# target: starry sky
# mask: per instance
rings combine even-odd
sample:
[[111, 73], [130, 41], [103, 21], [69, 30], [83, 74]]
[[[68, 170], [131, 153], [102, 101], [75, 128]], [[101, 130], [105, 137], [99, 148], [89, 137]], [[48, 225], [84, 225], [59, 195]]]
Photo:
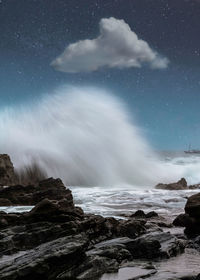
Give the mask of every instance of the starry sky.
[[[40, 98], [44, 93], [50, 92], [57, 87], [65, 84], [74, 85], [87, 85], [108, 89], [121, 98], [144, 131], [148, 140], [154, 148], [163, 150], [174, 149], [179, 150], [187, 148], [189, 143], [195, 148], [200, 148], [200, 1], [196, 0], [52, 0], [0, 0], [0, 110], [6, 106], [16, 106], [20, 104], [29, 104]], [[124, 68], [101, 68], [96, 71], [89, 72], [69, 73], [56, 71], [49, 63], [62, 53], [67, 46], [80, 40], [97, 38], [99, 34], [99, 23], [101, 19], [111, 17], [124, 20], [136, 34], [140, 38], [146, 41], [153, 50], [169, 60], [169, 66], [165, 69], [153, 69], [147, 66]]]

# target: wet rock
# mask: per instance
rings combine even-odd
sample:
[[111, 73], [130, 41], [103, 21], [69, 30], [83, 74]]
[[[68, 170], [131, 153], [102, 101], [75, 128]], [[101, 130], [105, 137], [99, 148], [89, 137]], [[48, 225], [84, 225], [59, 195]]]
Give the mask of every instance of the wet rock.
[[130, 217], [135, 218], [148, 218], [146, 219], [150, 218], [159, 217], [159, 216], [155, 211], [151, 211], [145, 214], [145, 212], [143, 210], [139, 210], [135, 212], [135, 213], [130, 216]]
[[125, 249], [129, 251], [132, 257], [137, 259], [140, 258], [150, 259], [161, 258], [168, 258], [174, 256], [183, 252], [186, 244], [181, 240], [178, 239], [169, 233], [151, 233], [142, 236], [135, 239], [127, 238], [129, 237], [124, 237], [113, 239], [99, 243], [99, 244], [95, 245], [95, 249], [102, 250], [106, 250], [116, 248], [119, 250], [121, 249]]
[[131, 217], [140, 218], [146, 218], [146, 215], [143, 210], [138, 210], [133, 214], [132, 213]]
[[170, 190], [181, 190], [188, 189], [187, 182], [185, 179], [186, 178], [181, 178], [181, 180], [179, 180], [179, 181], [175, 183], [165, 184], [161, 183], [157, 184], [155, 188], [157, 189]]
[[[114, 280], [126, 280], [130, 279], [133, 280], [144, 279], [148, 279], [157, 272], [155, 268], [151, 266], [151, 268], [145, 268], [138, 264], [137, 266], [134, 264], [128, 264], [128, 266], [126, 267], [121, 267], [118, 272], [118, 273], [107, 274], [107, 273], [102, 276], [100, 280], [109, 280], [107, 279]], [[164, 280], [163, 278], [162, 280]]]
[[122, 236], [126, 236], [131, 238], [135, 238], [146, 232], [146, 228], [145, 227], [146, 221], [140, 220], [135, 220], [129, 219], [131, 220], [121, 220], [117, 228], [117, 234], [115, 235]]
[[195, 222], [193, 218], [192, 218], [187, 214], [179, 214], [181, 215], [177, 216], [173, 222], [174, 226], [185, 227], [189, 227]]
[[59, 275], [58, 275], [56, 279], [66, 279], [78, 279], [99, 279], [100, 276], [104, 273], [116, 272], [117, 271], [119, 266], [118, 262], [114, 259], [112, 259], [96, 255], [92, 256], [89, 256], [81, 265], [76, 267], [76, 269], [72, 269], [71, 271], [64, 272]]
[[87, 248], [88, 244], [88, 239], [83, 235], [72, 236], [59, 238], [53, 241], [45, 243], [31, 250], [25, 252], [22, 256], [18, 256], [5, 261], [0, 262], [0, 270], [1, 280], [5, 280], [34, 279], [56, 279], [57, 276], [64, 271], [71, 270], [71, 268], [81, 263], [85, 258], [85, 252]]
[[185, 218], [185, 222], [184, 226], [186, 227], [185, 232], [188, 236], [196, 235], [200, 234], [200, 193], [199, 193], [189, 197], [186, 204], [185, 209], [187, 220]]
[[146, 218], [152, 218], [159, 217], [159, 215], [154, 211], [150, 211], [152, 212], [148, 212], [146, 215]]
[[185, 208], [185, 212], [191, 217], [200, 218], [200, 193], [196, 194], [195, 194], [189, 197], [186, 204]]
[[11, 185], [15, 183], [16, 183], [16, 176], [14, 172], [14, 168], [9, 156], [6, 154], [0, 154], [0, 186], [6, 186]]
[[18, 185], [6, 187], [7, 188], [0, 188], [0, 206], [21, 205], [35, 205], [42, 200], [46, 198], [53, 200], [60, 200], [64, 198], [67, 199], [68, 203], [71, 203], [73, 206], [73, 199], [71, 193], [71, 191], [65, 187], [61, 180], [59, 179], [58, 179], [49, 178], [42, 181], [37, 185], [33, 186], [34, 185], [26, 186]]
[[189, 189], [200, 189], [200, 184], [194, 184], [196, 185], [191, 185], [190, 184]]

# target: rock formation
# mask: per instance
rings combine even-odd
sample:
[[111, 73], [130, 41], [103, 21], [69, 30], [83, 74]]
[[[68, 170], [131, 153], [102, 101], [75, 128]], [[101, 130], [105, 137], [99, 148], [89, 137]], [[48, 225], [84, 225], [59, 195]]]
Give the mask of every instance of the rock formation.
[[14, 168], [9, 156], [6, 154], [0, 154], [0, 186], [4, 186], [13, 185], [16, 181], [16, 177], [14, 172]]
[[187, 180], [186, 182], [185, 178], [182, 178], [178, 181], [179, 182], [166, 184], [160, 183], [155, 186], [156, 189], [171, 190], [178, 190], [195, 189], [199, 189], [200, 187], [200, 185], [199, 184], [187, 186]]
[[[93, 214], [85, 214], [82, 209], [74, 205], [72, 192], [64, 186], [61, 180], [51, 178], [43, 180], [38, 183], [25, 186], [18, 185], [5, 186], [5, 178], [12, 180], [14, 173], [13, 166], [9, 163], [7, 168], [5, 162], [10, 162], [9, 157], [5, 156], [3, 167], [9, 176], [2, 175], [2, 185], [0, 189], [0, 205], [35, 205], [30, 212], [18, 213], [12, 213], [0, 212], [0, 280], [29, 280], [33, 279], [60, 280], [82, 280], [86, 279], [97, 280], [104, 273], [116, 272], [125, 265], [129, 266], [132, 262], [137, 276], [131, 275], [131, 279], [139, 279], [137, 275], [151, 279], [155, 276], [157, 280], [167, 279], [164, 271], [156, 267], [156, 263], [182, 254], [190, 242], [184, 235], [175, 236], [167, 230], [173, 225], [155, 212], [144, 213], [140, 210], [124, 219], [116, 219], [112, 217], [104, 217]], [[189, 198], [185, 209], [190, 224], [191, 218], [196, 224], [199, 220], [199, 195]], [[182, 278], [173, 274], [169, 278], [175, 280], [182, 279], [198, 279], [197, 272], [189, 276], [184, 274]], [[135, 267], [136, 261], [141, 268]], [[180, 216], [181, 222], [185, 221], [185, 215], [183, 220]], [[141, 266], [143, 261], [145, 265]]]

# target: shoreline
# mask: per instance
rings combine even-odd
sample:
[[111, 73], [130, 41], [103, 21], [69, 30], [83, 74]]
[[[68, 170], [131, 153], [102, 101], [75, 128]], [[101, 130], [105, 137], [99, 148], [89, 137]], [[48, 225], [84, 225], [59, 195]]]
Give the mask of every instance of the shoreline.
[[[136, 193], [122, 190], [122, 193], [109, 190], [107, 194], [97, 193], [93, 190], [90, 195], [99, 199], [100, 205], [104, 200], [104, 207], [111, 209], [110, 214], [116, 207], [119, 214], [117, 218], [112, 215], [98, 215], [98, 211], [86, 211], [81, 208], [84, 202], [79, 199], [64, 185], [60, 179], [49, 178], [27, 186], [15, 185], [0, 188], [0, 204], [15, 210], [17, 205], [21, 204], [20, 209], [25, 209], [27, 203], [30, 212], [10, 212], [0, 211], [0, 279], [5, 280], [28, 280], [33, 279], [64, 280], [124, 280], [135, 279], [166, 280], [171, 279], [176, 280], [185, 279], [198, 280], [200, 276], [199, 264], [200, 260], [200, 226], [199, 222], [200, 202], [199, 186], [193, 186], [191, 190], [184, 179], [172, 184], [160, 184], [162, 189], [155, 189], [147, 192], [143, 199], [136, 197]], [[166, 205], [179, 203], [181, 199], [182, 214], [178, 215], [175, 211], [172, 215], [163, 215], [151, 207], [147, 203], [147, 199], [151, 192], [152, 197], [161, 192], [166, 201]], [[86, 204], [95, 206], [96, 210], [100, 206], [89, 199], [89, 194], [85, 193], [88, 199]], [[123, 200], [127, 199], [126, 213], [123, 213]], [[147, 204], [144, 212], [139, 206]], [[5, 177], [13, 182], [14, 178], [10, 177]], [[162, 204], [161, 196], [156, 198]], [[195, 193], [190, 197], [184, 195]], [[12, 175], [15, 169], [10, 168]], [[142, 200], [139, 205], [136, 200]], [[114, 203], [109, 202], [109, 198]], [[186, 202], [185, 213], [184, 206]], [[170, 199], [166, 194], [170, 195]]]

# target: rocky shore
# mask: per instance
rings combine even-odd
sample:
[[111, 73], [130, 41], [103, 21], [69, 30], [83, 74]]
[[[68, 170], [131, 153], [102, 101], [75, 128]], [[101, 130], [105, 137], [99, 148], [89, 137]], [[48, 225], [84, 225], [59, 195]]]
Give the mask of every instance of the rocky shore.
[[[25, 186], [19, 184], [10, 159], [8, 155], [0, 155], [0, 206], [33, 205], [31, 212], [13, 213], [0, 212], [0, 279], [4, 280], [63, 279], [90, 279], [113, 280], [118, 279], [122, 280], [135, 279], [169, 280], [184, 279], [200, 279], [200, 269], [187, 269], [186, 262], [191, 260], [196, 264], [200, 263], [200, 194], [196, 194], [188, 198], [184, 213], [178, 216], [172, 224], [166, 217], [160, 216], [154, 211], [144, 213], [141, 209], [123, 219], [107, 218], [93, 214], [85, 214], [81, 208], [75, 206], [71, 191], [65, 187], [60, 179], [49, 178]], [[177, 265], [177, 271], [174, 270]]]

